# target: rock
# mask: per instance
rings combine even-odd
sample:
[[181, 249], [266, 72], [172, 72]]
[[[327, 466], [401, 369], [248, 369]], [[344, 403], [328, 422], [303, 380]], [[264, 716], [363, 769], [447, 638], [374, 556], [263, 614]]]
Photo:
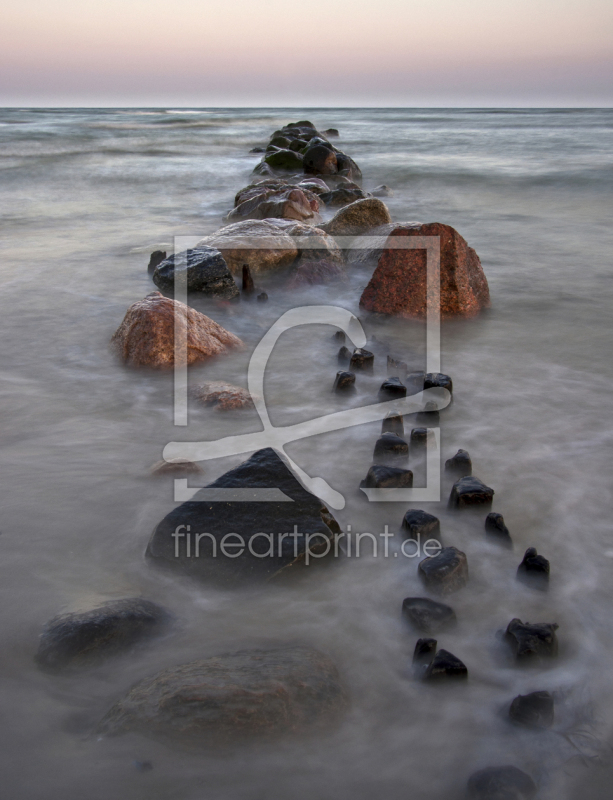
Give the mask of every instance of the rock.
[[252, 294], [255, 290], [255, 286], [252, 275], [249, 267], [247, 264], [243, 264], [242, 269], [242, 292], [247, 295]]
[[406, 397], [407, 391], [405, 386], [403, 385], [398, 377], [391, 377], [384, 381], [379, 390], [379, 400], [382, 401], [393, 399]]
[[303, 167], [303, 157], [300, 153], [287, 149], [281, 149], [267, 154], [264, 158], [265, 163], [274, 170], [279, 170], [293, 172], [302, 171]]
[[515, 722], [529, 727], [540, 728], [548, 728], [552, 726], [554, 721], [554, 699], [553, 695], [546, 691], [536, 691], [524, 696], [520, 695], [514, 698], [509, 709], [509, 716]]
[[500, 513], [494, 512], [490, 512], [485, 519], [485, 530], [488, 536], [509, 548], [512, 549], [512, 541], [508, 530], [504, 522], [504, 518]]
[[468, 675], [468, 670], [462, 661], [450, 652], [444, 649], [440, 649], [435, 655], [427, 669], [425, 675], [426, 680], [463, 679], [467, 679]]
[[427, 373], [424, 378], [424, 389], [433, 388], [445, 388], [451, 395], [453, 392], [453, 386], [451, 378], [447, 375], [439, 373]]
[[52, 672], [93, 665], [108, 657], [127, 650], [146, 639], [161, 633], [172, 619], [164, 609], [152, 602], [137, 597], [107, 602], [98, 607], [84, 612], [63, 614], [53, 618], [44, 625], [35, 659], [41, 668]]
[[158, 265], [153, 274], [153, 281], [160, 290], [167, 291], [173, 290], [176, 281], [180, 281], [180, 285], [187, 286], [188, 292], [198, 292], [211, 296], [227, 299], [231, 299], [239, 296], [239, 291], [222, 255], [217, 249], [203, 245], [187, 251], [177, 257], [173, 254]]
[[282, 231], [291, 236], [299, 251], [299, 259], [297, 266], [305, 262], [324, 260], [344, 264], [344, 256], [334, 239], [318, 227], [291, 220], [274, 219], [268, 221]]
[[537, 554], [537, 550], [531, 546], [525, 552], [524, 557], [517, 571], [517, 578], [523, 582], [536, 588], [546, 589], [549, 581], [550, 565], [548, 560], [542, 556]]
[[289, 149], [296, 152], [303, 153], [308, 145], [308, 141], [302, 138], [298, 138], [291, 141], [289, 145]]
[[337, 161], [337, 167], [339, 175], [343, 176], [356, 183], [361, 184], [362, 180], [362, 173], [360, 169], [353, 159], [346, 154], [340, 151], [335, 149]]
[[509, 624], [506, 630], [505, 637], [513, 652], [518, 662], [535, 661], [545, 658], [551, 658], [558, 655], [558, 643], [555, 631], [559, 628], [556, 623], [523, 623], [516, 617]]
[[272, 137], [269, 143], [269, 147], [271, 145], [280, 149], [288, 149], [290, 145], [291, 141], [290, 139], [286, 137], [281, 135], [277, 135]]
[[514, 766], [501, 766], [487, 768], [474, 773], [468, 779], [466, 796], [468, 800], [531, 800], [536, 793], [537, 788], [531, 777]]
[[339, 364], [349, 364], [352, 357], [352, 353], [346, 346], [342, 346], [339, 350], [337, 358]]
[[330, 188], [324, 180], [320, 178], [312, 176], [301, 180], [297, 185], [298, 188], [305, 189], [321, 197], [321, 195], [330, 192]]
[[265, 292], [263, 292], [258, 295], [257, 296], [257, 301], [260, 302], [267, 302], [269, 298], [268, 299], [268, 294]]
[[333, 236], [349, 236], [354, 237], [368, 232], [373, 228], [386, 222], [390, 222], [391, 218], [388, 209], [382, 201], [375, 198], [358, 200], [346, 206], [336, 213], [334, 217], [328, 222], [320, 225], [321, 229]]
[[469, 453], [463, 449], [459, 449], [456, 454], [445, 462], [445, 472], [457, 478], [469, 476], [472, 474], [472, 462]]
[[424, 542], [429, 539], [433, 538], [440, 541], [440, 522], [438, 518], [422, 510], [412, 509], [405, 513], [402, 524], [403, 530], [407, 532], [410, 538], [417, 540], [421, 538]]
[[387, 197], [395, 195], [393, 191], [389, 186], [383, 184], [376, 187], [371, 191], [371, 195], [375, 197]]
[[167, 255], [166, 251], [157, 250], [151, 253], [150, 260], [148, 266], [148, 272], [153, 273], [157, 266], [165, 260]]
[[110, 340], [128, 366], [160, 368], [169, 368], [175, 365], [174, 341], [175, 325], [179, 325], [187, 341], [186, 356], [179, 361], [180, 365], [196, 363], [212, 357], [226, 354], [231, 350], [242, 346], [241, 340], [208, 317], [181, 303], [164, 297], [157, 291], [129, 306], [123, 321]]
[[340, 135], [338, 130], [334, 128], [330, 128], [324, 131], [324, 135], [328, 137], [337, 137]]
[[436, 653], [437, 641], [431, 638], [420, 638], [417, 642], [414, 651], [412, 662], [412, 666], [421, 672], [423, 667], [429, 666], [433, 659]]
[[298, 289], [306, 286], [345, 282], [347, 281], [347, 274], [343, 265], [338, 263], [328, 261], [324, 259], [319, 261], [305, 261], [300, 264], [288, 282], [286, 288], [292, 290]]
[[333, 174], [338, 172], [337, 159], [337, 155], [330, 146], [323, 143], [315, 143], [311, 142], [304, 154], [303, 159], [304, 173], [317, 175], [321, 174], [326, 175]]
[[428, 441], [428, 429], [424, 427], [419, 427], [411, 429], [410, 438], [410, 447], [412, 451], [426, 450]]
[[324, 193], [320, 195], [320, 199], [326, 206], [333, 207], [342, 207], [362, 199], [368, 198], [370, 195], [362, 190], [360, 187], [341, 187], [334, 190]]
[[[475, 317], [482, 309], [491, 306], [488, 285], [477, 254], [452, 227], [438, 223], [422, 224], [412, 223], [396, 227], [389, 237], [430, 236], [440, 236], [441, 251], [440, 264], [440, 309], [442, 318], [461, 317]], [[396, 316], [424, 318], [426, 314], [426, 251], [422, 249], [391, 249], [388, 245], [379, 259], [377, 267], [360, 300], [360, 306], [368, 311]]]
[[348, 705], [347, 697], [336, 667], [329, 657], [309, 647], [292, 646], [273, 650], [248, 650], [212, 657], [166, 669], [137, 683], [124, 698], [113, 706], [100, 723], [99, 734], [116, 735], [131, 731], [164, 741], [173, 741], [207, 748], [248, 740], [259, 741], [327, 728], [340, 720]]
[[402, 611], [404, 618], [418, 630], [425, 633], [433, 634], [452, 626], [457, 623], [456, 615], [450, 606], [422, 597], [408, 597], [403, 602]]
[[406, 380], [408, 369], [407, 363], [401, 360], [388, 355], [387, 358], [387, 367], [388, 375], [397, 375], [402, 380]]
[[320, 205], [317, 195], [307, 190], [293, 186], [287, 186], [277, 189], [262, 187], [260, 191], [239, 203], [226, 216], [225, 221], [229, 223], [248, 219], [261, 220], [273, 218], [280, 218], [302, 221], [319, 222], [321, 218], [318, 213]]
[[344, 331], [340, 330], [337, 330], [333, 335], [332, 339], [336, 342], [345, 343], [346, 339], [346, 335]]
[[150, 470], [151, 474], [156, 476], [165, 475], [170, 475], [183, 477], [192, 474], [201, 474], [205, 471], [199, 465], [191, 461], [183, 459], [173, 459], [169, 461], [162, 460], [155, 463]]
[[355, 374], [347, 371], [339, 371], [337, 373], [333, 389], [337, 392], [346, 392], [355, 389]]
[[381, 432], [384, 433], [389, 432], [394, 433], [402, 437], [404, 436], [404, 427], [403, 416], [393, 411], [392, 410], [382, 421], [382, 425]]
[[286, 267], [295, 261], [299, 253], [297, 242], [288, 232], [271, 220], [247, 220], [224, 226], [213, 234], [206, 237], [197, 244], [200, 246], [206, 244], [219, 250], [231, 272], [236, 275], [242, 275], [242, 265], [248, 262], [252, 274], [258, 274]]
[[413, 474], [411, 470], [382, 465], [374, 465], [370, 467], [365, 480], [360, 484], [364, 488], [411, 488], [413, 484]]
[[437, 555], [422, 560], [419, 564], [418, 573], [425, 586], [436, 594], [445, 595], [457, 591], [465, 586], [468, 581], [468, 568], [466, 554], [454, 547], [445, 547]]
[[380, 436], [375, 445], [373, 458], [377, 464], [387, 460], [402, 461], [408, 459], [409, 451], [408, 445], [406, 441], [396, 434], [387, 432]]
[[360, 348], [356, 348], [351, 355], [350, 365], [351, 369], [367, 372], [372, 374], [374, 367], [374, 354], [366, 349]]
[[248, 151], [251, 154], [260, 154], [265, 152], [265, 148], [260, 146], [257, 146]]
[[449, 501], [449, 506], [456, 508], [463, 508], [476, 505], [491, 505], [494, 493], [494, 490], [487, 486], [477, 478], [473, 476], [466, 476], [456, 481], [452, 488]]
[[[270, 447], [258, 451], [246, 461], [223, 475], [207, 487], [224, 489], [277, 488], [295, 502], [225, 500], [221, 501], [199, 500], [203, 493], [199, 493], [191, 500], [172, 510], [157, 526], [147, 548], [147, 556], [161, 566], [166, 566], [220, 586], [231, 588], [251, 583], [261, 583], [275, 578], [283, 571], [296, 571], [305, 563], [309, 541], [307, 534], [313, 535], [310, 541], [311, 559], [326, 553], [332, 535], [341, 531], [335, 519], [318, 498], [305, 489], [279, 455]], [[197, 533], [205, 536], [197, 543]]]
[[191, 387], [190, 394], [201, 403], [208, 406], [212, 406], [219, 411], [224, 411], [248, 408], [254, 408], [252, 396], [249, 392], [241, 387], [222, 381], [214, 381], [199, 386]]

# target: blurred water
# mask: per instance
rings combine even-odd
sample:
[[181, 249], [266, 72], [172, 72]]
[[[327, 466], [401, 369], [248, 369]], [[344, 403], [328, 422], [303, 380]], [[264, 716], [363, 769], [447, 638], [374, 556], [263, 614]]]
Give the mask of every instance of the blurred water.
[[[613, 111], [347, 110], [0, 110], [0, 314], [4, 323], [0, 423], [3, 492], [0, 542], [3, 714], [1, 741], [5, 795], [14, 798], [235, 800], [451, 798], [459, 797], [469, 772], [492, 763], [516, 763], [541, 781], [543, 798], [572, 797], [577, 781], [590, 797], [606, 797], [606, 781], [588, 757], [606, 754], [613, 704], [607, 667], [612, 656], [611, 403]], [[456, 227], [479, 253], [490, 285], [493, 308], [477, 320], [444, 324], [442, 366], [454, 379], [455, 400], [442, 419], [442, 458], [468, 448], [476, 474], [496, 489], [494, 509], [503, 513], [516, 544], [512, 554], [484, 542], [481, 518], [450, 516], [442, 503], [423, 506], [441, 517], [444, 541], [468, 552], [470, 586], [449, 598], [461, 622], [438, 642], [468, 663], [469, 684], [442, 690], [407, 681], [407, 666], [416, 637], [402, 626], [398, 615], [403, 597], [421, 593], [413, 561], [362, 557], [317, 572], [298, 584], [246, 593], [224, 593], [155, 571], [142, 558], [151, 529], [173, 506], [171, 480], [151, 480], [147, 471], [170, 439], [205, 439], [259, 428], [253, 414], [224, 417], [206, 409], [191, 409], [188, 429], [173, 428], [171, 376], [125, 370], [107, 346], [128, 305], [153, 289], [146, 270], [149, 252], [181, 235], [214, 231], [259, 158], [247, 152], [283, 124], [307, 116], [320, 128], [339, 127], [340, 145], [361, 165], [366, 189], [386, 182], [396, 193], [387, 201], [394, 220], [443, 221]], [[133, 682], [161, 667], [249, 645], [285, 641], [309, 642], [334, 656], [353, 695], [352, 713], [340, 731], [318, 740], [195, 756], [133, 736], [100, 742], [88, 735], [97, 719]], [[56, 612], [138, 592], [167, 605], [182, 621], [176, 633], [132, 656], [118, 659], [78, 677], [48, 677], [32, 661], [42, 623]], [[337, 364], [330, 330], [316, 326], [284, 334], [268, 366], [266, 395], [274, 424], [288, 424], [339, 408], [330, 391]], [[293, 444], [287, 451], [311, 475], [321, 475], [348, 498], [338, 521], [357, 530], [397, 530], [407, 506], [368, 504], [355, 488], [367, 470], [379, 425], [368, 425]], [[226, 310], [201, 300], [193, 303], [246, 341], [247, 351], [192, 370], [192, 380], [225, 379], [245, 385], [248, 354], [281, 311], [303, 303], [335, 303], [354, 310], [370, 273], [356, 269], [346, 287], [289, 294], [272, 278], [268, 305], [244, 303]], [[494, 634], [513, 618], [559, 622], [560, 659], [545, 671], [518, 671], [505, 663]], [[599, 741], [582, 742], [585, 758], [558, 732], [540, 735], [508, 727], [503, 709], [516, 694], [538, 689], [560, 691], [558, 730], [585, 728]], [[385, 374], [384, 353], [394, 352], [420, 367], [424, 333], [419, 325], [361, 317], [379, 355], [377, 375], [361, 381], [355, 404], [371, 403]], [[530, 544], [552, 560], [552, 588], [545, 595], [515, 582], [515, 567]], [[241, 459], [203, 465], [210, 480]], [[137, 772], [133, 760], [152, 760], [153, 772]]]

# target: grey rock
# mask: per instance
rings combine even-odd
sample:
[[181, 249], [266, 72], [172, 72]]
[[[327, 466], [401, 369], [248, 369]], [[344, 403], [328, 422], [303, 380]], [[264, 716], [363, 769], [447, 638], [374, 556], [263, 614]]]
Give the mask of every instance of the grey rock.
[[402, 609], [403, 616], [412, 626], [423, 633], [432, 634], [453, 626], [457, 621], [455, 613], [450, 606], [424, 597], [409, 597], [404, 599]]
[[393, 399], [406, 397], [407, 391], [406, 386], [404, 386], [398, 377], [390, 377], [383, 382], [379, 390], [379, 400], [382, 401]]
[[339, 371], [336, 375], [333, 389], [337, 392], [347, 392], [355, 389], [355, 383], [356, 377], [354, 373], [346, 371]]
[[465, 450], [459, 449], [456, 454], [445, 462], [445, 472], [456, 478], [463, 478], [472, 474], [472, 462], [469, 453]]
[[520, 619], [514, 618], [509, 624], [506, 630], [505, 638], [518, 662], [537, 662], [541, 660], [556, 657], [558, 653], [558, 643], [556, 633], [558, 625], [554, 623], [522, 623]]
[[379, 465], [374, 465], [370, 467], [365, 480], [361, 483], [364, 488], [411, 488], [413, 484], [413, 474], [411, 470], [391, 466]]
[[454, 679], [467, 679], [468, 675], [468, 670], [464, 663], [457, 657], [445, 649], [440, 649], [436, 653], [425, 674], [425, 678], [430, 681], [436, 681]]
[[487, 516], [485, 522], [485, 531], [489, 538], [501, 544], [512, 550], [513, 544], [508, 529], [505, 524], [502, 514], [495, 512], [490, 512]]
[[374, 354], [366, 349], [360, 348], [356, 348], [351, 356], [350, 366], [352, 370], [359, 370], [372, 373], [374, 369]]
[[524, 557], [517, 571], [517, 578], [533, 588], [544, 589], [548, 587], [550, 571], [550, 562], [544, 557], [538, 554], [536, 548], [530, 547], [525, 552]]
[[438, 594], [445, 595], [456, 591], [464, 587], [468, 581], [468, 568], [466, 554], [454, 547], [445, 547], [436, 555], [421, 561], [418, 568], [418, 574], [427, 588]]
[[153, 282], [163, 291], [169, 291], [173, 289], [176, 281], [180, 281], [191, 292], [197, 292], [216, 297], [231, 299], [239, 296], [239, 290], [232, 276], [220, 251], [207, 245], [202, 245], [181, 254], [177, 257], [173, 254], [158, 265], [153, 274]]
[[438, 518], [422, 510], [416, 509], [411, 509], [405, 513], [402, 524], [402, 528], [408, 532], [410, 538], [417, 539], [419, 536], [424, 544], [427, 539], [434, 538], [440, 541], [440, 522]]
[[463, 508], [478, 505], [491, 505], [493, 498], [494, 490], [487, 486], [480, 480], [473, 476], [466, 476], [457, 481], [452, 488], [449, 501], [449, 506], [453, 508]]
[[381, 435], [375, 444], [373, 459], [376, 463], [382, 463], [391, 460], [397, 461], [400, 460], [404, 461], [408, 458], [409, 452], [408, 443], [396, 434], [387, 432]]

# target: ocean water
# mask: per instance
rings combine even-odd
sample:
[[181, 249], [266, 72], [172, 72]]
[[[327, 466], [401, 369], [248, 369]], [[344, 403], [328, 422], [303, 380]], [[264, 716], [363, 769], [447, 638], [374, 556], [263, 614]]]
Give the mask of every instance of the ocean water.
[[[56, 110], [0, 109], [0, 312], [3, 334], [0, 421], [2, 497], [0, 525], [2, 725], [0, 740], [4, 795], [22, 800], [146, 800], [374, 800], [461, 798], [467, 775], [483, 766], [513, 763], [536, 778], [542, 798], [609, 797], [613, 700], [609, 668], [613, 656], [612, 399], [613, 112], [608, 110], [150, 109]], [[454, 378], [454, 402], [441, 416], [441, 453], [445, 460], [460, 447], [470, 450], [475, 473], [496, 490], [493, 509], [503, 513], [516, 546], [512, 553], [484, 541], [482, 518], [450, 515], [444, 501], [422, 505], [441, 518], [443, 540], [467, 552], [471, 582], [450, 599], [460, 623], [438, 643], [464, 660], [471, 674], [466, 686], [432, 687], [411, 681], [408, 668], [416, 636], [399, 620], [402, 598], [421, 593], [414, 559], [351, 558], [291, 585], [227, 593], [155, 570], [143, 555], [153, 526], [174, 506], [172, 480], [150, 478], [149, 469], [172, 439], [208, 439], [260, 429], [255, 414], [224, 415], [192, 407], [187, 429], [173, 426], [173, 376], [126, 369], [107, 344], [129, 305], [154, 289], [146, 268], [152, 249], [171, 249], [176, 235], [204, 235], [216, 229], [260, 157], [247, 153], [283, 124], [307, 117], [320, 129], [339, 128], [339, 145], [361, 165], [366, 190], [385, 182], [395, 193], [386, 202], [395, 221], [449, 222], [478, 251], [489, 282], [493, 307], [475, 320], [447, 322], [442, 327], [442, 370]], [[215, 752], [188, 752], [133, 735], [103, 740], [91, 734], [102, 715], [135, 681], [167, 666], [222, 652], [285, 642], [309, 643], [334, 657], [352, 696], [351, 712], [340, 728], [323, 736]], [[389, 351], [423, 367], [424, 332], [419, 324], [370, 318], [358, 310], [359, 295], [371, 272], [355, 268], [347, 285], [289, 293], [281, 275], [265, 282], [269, 304], [242, 303], [226, 308], [195, 298], [193, 304], [245, 340], [245, 351], [189, 370], [193, 383], [222, 378], [245, 386], [248, 356], [271, 323], [288, 307], [318, 303], [341, 305], [359, 314], [377, 356], [376, 374], [360, 381], [355, 405], [373, 403]], [[137, 593], [166, 605], [180, 620], [173, 634], [76, 676], [48, 676], [32, 662], [41, 626], [54, 614]], [[330, 328], [312, 326], [284, 334], [267, 367], [266, 400], [276, 426], [316, 417], [340, 407], [330, 392], [337, 366]], [[337, 521], [361, 531], [397, 530], [408, 505], [368, 503], [356, 488], [369, 466], [379, 424], [368, 424], [294, 443], [287, 453], [312, 476], [321, 476], [348, 499]], [[545, 669], [519, 670], [508, 663], [496, 633], [514, 619], [559, 623], [560, 658]], [[552, 732], [533, 732], [509, 726], [504, 712], [513, 696], [541, 689], [556, 691], [556, 723]], [[534, 546], [552, 562], [551, 589], [545, 594], [515, 581], [515, 570], [526, 547]], [[203, 464], [207, 482], [243, 459], [236, 457]], [[151, 761], [154, 770], [139, 773], [134, 761]]]

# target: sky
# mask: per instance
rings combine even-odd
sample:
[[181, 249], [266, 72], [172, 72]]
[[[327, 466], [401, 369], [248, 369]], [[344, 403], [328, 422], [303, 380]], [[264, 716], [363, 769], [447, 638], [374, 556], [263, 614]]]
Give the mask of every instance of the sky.
[[126, 0], [3, 0], [0, 12], [0, 106], [170, 106], [361, 107], [368, 106], [437, 107], [613, 106], [613, 2], [609, 0], [306, 0]]

